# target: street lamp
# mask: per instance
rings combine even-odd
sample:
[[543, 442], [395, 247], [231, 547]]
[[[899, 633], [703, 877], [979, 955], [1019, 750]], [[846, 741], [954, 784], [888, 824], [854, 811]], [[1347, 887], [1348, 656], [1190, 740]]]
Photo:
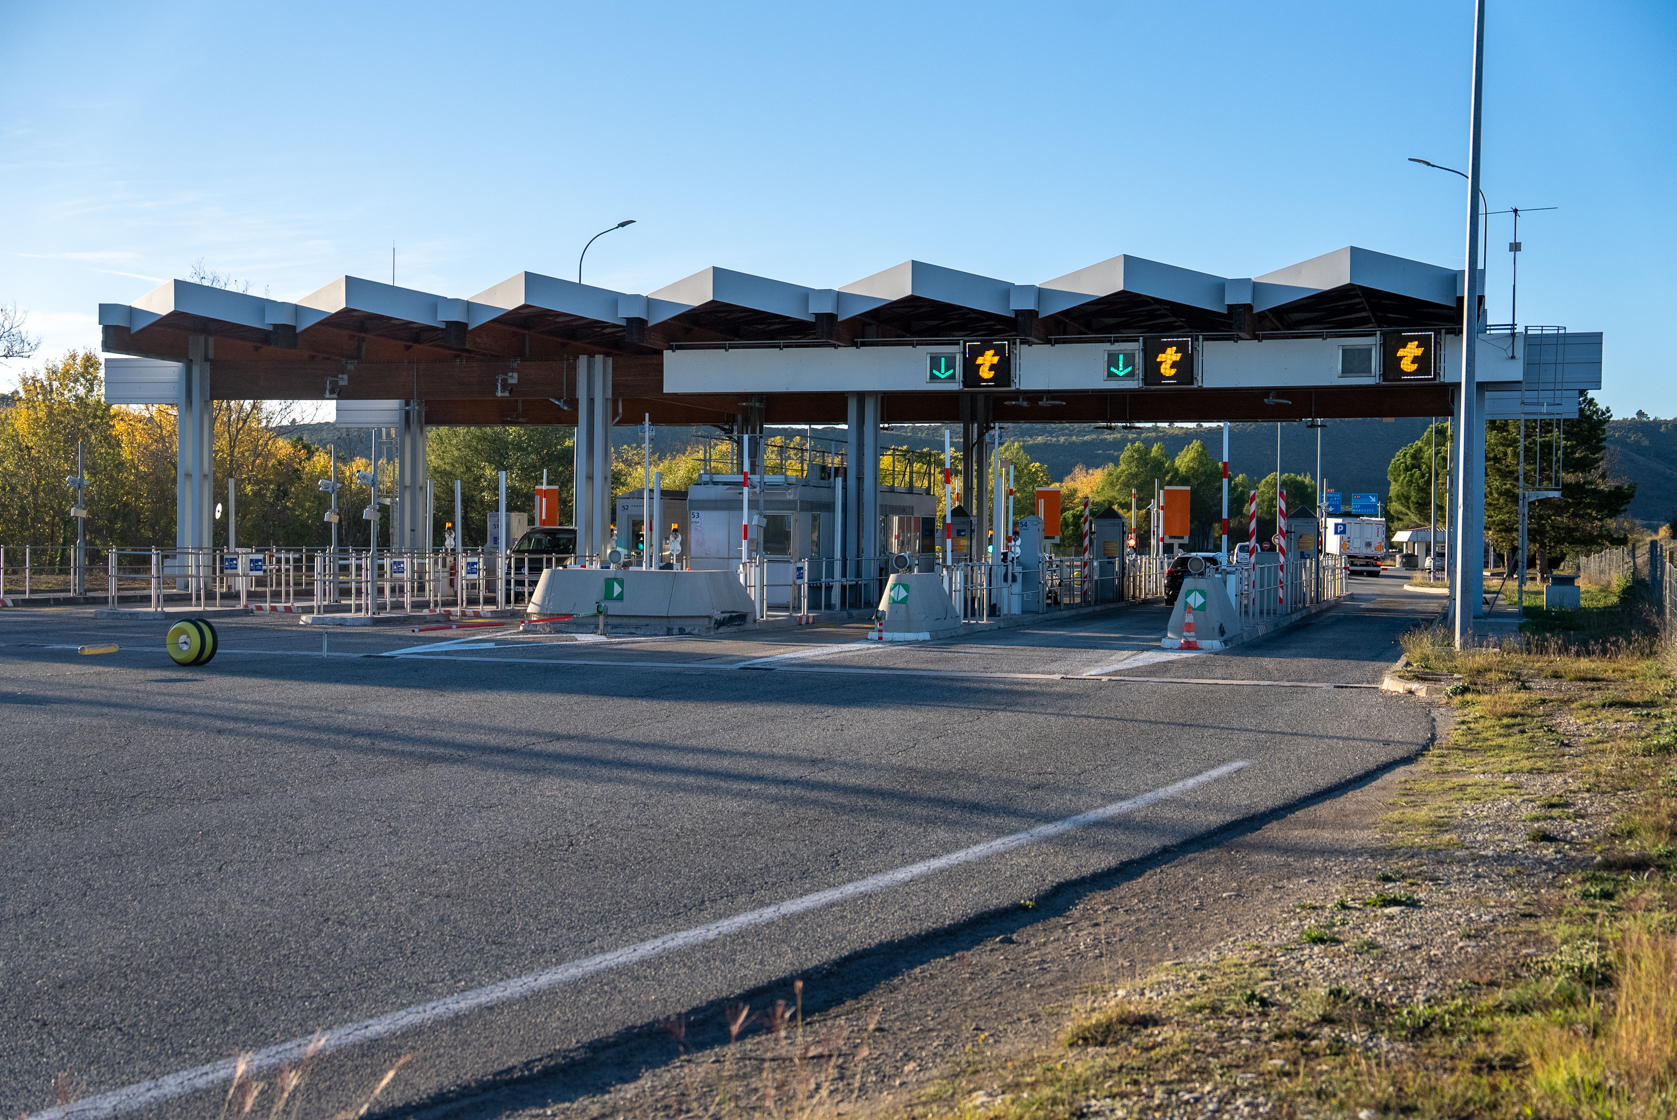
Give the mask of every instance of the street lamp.
[[[1480, 198], [1482, 215], [1481, 262], [1488, 251], [1488, 219], [1490, 215], [1487, 199], [1481, 187], [1477, 192]], [[1427, 167], [1452, 173], [1472, 181], [1465, 172], [1416, 157], [1408, 157], [1408, 161], [1417, 163]], [[1471, 292], [1475, 284], [1475, 278], [1468, 277], [1467, 286]]]
[[582, 265], [588, 249], [597, 238], [614, 230], [623, 228], [631, 224], [635, 224], [635, 220], [631, 219], [622, 221], [611, 227], [598, 233], [589, 239], [579, 257], [578, 272], [578, 283], [582, 283]]

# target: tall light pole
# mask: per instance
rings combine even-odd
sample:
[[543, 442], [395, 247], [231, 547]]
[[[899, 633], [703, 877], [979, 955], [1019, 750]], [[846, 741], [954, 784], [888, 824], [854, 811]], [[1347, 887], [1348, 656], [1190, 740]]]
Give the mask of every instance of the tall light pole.
[[589, 248], [595, 240], [607, 233], [623, 228], [631, 224], [635, 224], [635, 220], [629, 219], [620, 222], [613, 226], [599, 232], [589, 239], [579, 257], [578, 272], [578, 283], [582, 283], [582, 271], [583, 261]]
[[1453, 559], [1455, 574], [1451, 589], [1454, 612], [1454, 638], [1457, 649], [1470, 645], [1473, 637], [1473, 618], [1480, 608], [1482, 591], [1484, 464], [1476, 374], [1477, 336], [1479, 332], [1478, 295], [1479, 241], [1474, 221], [1479, 203], [1481, 168], [1485, 1], [1477, 0], [1475, 7], [1474, 48], [1470, 112], [1469, 193], [1465, 258], [1466, 275], [1462, 338], [1462, 369], [1459, 393], [1457, 447], [1456, 553]]

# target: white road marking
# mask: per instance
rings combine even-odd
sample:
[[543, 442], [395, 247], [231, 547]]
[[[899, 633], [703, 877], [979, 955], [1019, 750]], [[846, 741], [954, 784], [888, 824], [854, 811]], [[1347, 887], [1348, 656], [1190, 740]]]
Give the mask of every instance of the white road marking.
[[1090, 676], [1103, 676], [1113, 672], [1124, 671], [1149, 665], [1172, 661], [1180, 658], [1200, 656], [1204, 651], [1167, 651], [1153, 650], [1136, 653], [1121, 661], [1096, 669], [1089, 670], [1083, 675]]
[[[319, 1036], [322, 1053], [373, 1041], [480, 1009], [495, 1006], [793, 916], [918, 880], [945, 870], [989, 858], [1123, 815], [1190, 791], [1252, 765], [1240, 759], [1139, 796], [870, 877], [542, 971], [404, 1009], [328, 1031]], [[32, 1114], [35, 1120], [87, 1120], [116, 1116], [229, 1082], [237, 1060], [230, 1058]], [[246, 1069], [250, 1075], [302, 1058], [315, 1039], [299, 1038], [251, 1053]]]
[[737, 663], [732, 667], [739, 668], [766, 666], [796, 660], [824, 655], [863, 651], [874, 648], [883, 648], [885, 643], [858, 640], [850, 643], [812, 647], [791, 652], [758, 658]]

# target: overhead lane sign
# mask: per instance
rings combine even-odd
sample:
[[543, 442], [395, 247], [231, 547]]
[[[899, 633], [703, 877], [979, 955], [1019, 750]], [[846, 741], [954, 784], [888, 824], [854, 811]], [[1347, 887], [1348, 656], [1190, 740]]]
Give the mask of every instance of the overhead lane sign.
[[1194, 347], [1192, 337], [1157, 337], [1146, 340], [1143, 348], [1144, 360], [1142, 382], [1148, 386], [1191, 386], [1195, 384]]
[[928, 356], [927, 382], [935, 384], [955, 384], [959, 369], [957, 354], [933, 354]]
[[1117, 382], [1130, 385], [1141, 384], [1139, 351], [1133, 350], [1106, 351], [1106, 363], [1104, 379], [1110, 382]]
[[1435, 332], [1425, 331], [1403, 332], [1389, 331], [1382, 334], [1381, 381], [1386, 382], [1433, 381], [1438, 380], [1437, 337]]
[[962, 359], [962, 387], [969, 389], [981, 389], [992, 388], [1009, 389], [1013, 387], [1012, 349], [1009, 340], [971, 341], [964, 343]]

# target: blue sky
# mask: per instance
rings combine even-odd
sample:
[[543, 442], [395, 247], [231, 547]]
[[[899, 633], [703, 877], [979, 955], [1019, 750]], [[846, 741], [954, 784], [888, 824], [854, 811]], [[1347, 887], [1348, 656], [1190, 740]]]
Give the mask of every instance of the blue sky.
[[[682, 4], [0, 3], [0, 215], [0, 301], [27, 309], [47, 355], [97, 343], [96, 303], [129, 301], [202, 261], [280, 299], [301, 296], [346, 273], [388, 280], [394, 241], [398, 283], [463, 297], [525, 269], [572, 277], [583, 241], [624, 217], [638, 220], [590, 250], [588, 281], [644, 292], [714, 264], [817, 286], [839, 286], [912, 257], [1026, 284], [1125, 252], [1232, 277], [1258, 274], [1349, 244], [1460, 267], [1466, 182], [1405, 162], [1411, 155], [1466, 169], [1471, 0], [1388, 3]], [[1677, 3], [1489, 1], [1484, 182], [1492, 208], [1559, 206], [1522, 222], [1521, 321], [1608, 332], [1604, 400], [1619, 414], [1677, 415], [1677, 381], [1666, 326], [1674, 300], [1672, 186], [1677, 171]], [[1508, 218], [1492, 219], [1491, 318], [1508, 320]], [[0, 387], [34, 363], [0, 368]]]

